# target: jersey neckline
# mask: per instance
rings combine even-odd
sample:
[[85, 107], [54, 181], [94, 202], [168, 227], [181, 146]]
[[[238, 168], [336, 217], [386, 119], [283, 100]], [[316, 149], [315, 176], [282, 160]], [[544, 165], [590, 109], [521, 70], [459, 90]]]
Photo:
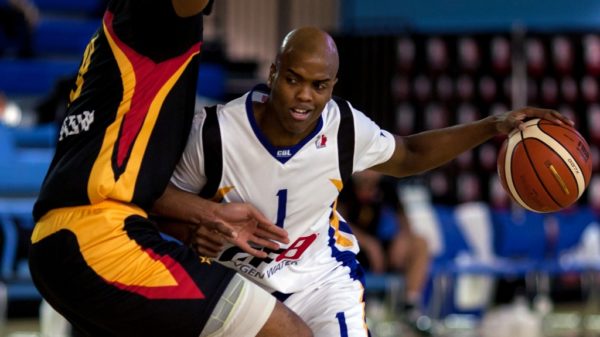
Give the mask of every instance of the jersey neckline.
[[255, 135], [263, 146], [271, 155], [275, 159], [284, 164], [294, 156], [303, 146], [317, 135], [321, 130], [323, 126], [323, 116], [321, 115], [314, 130], [299, 142], [293, 146], [285, 147], [280, 147], [272, 145], [271, 143], [263, 132], [259, 127], [254, 115], [253, 106], [252, 102], [259, 102], [264, 103], [268, 97], [270, 90], [266, 84], [257, 84], [248, 94], [246, 100], [246, 109], [247, 117]]

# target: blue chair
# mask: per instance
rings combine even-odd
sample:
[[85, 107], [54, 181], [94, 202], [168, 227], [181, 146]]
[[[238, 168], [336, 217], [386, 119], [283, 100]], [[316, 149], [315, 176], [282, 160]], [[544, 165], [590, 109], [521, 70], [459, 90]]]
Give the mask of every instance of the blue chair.
[[435, 320], [441, 319], [450, 313], [455, 312], [456, 309], [451, 296], [456, 273], [455, 263], [455, 259], [461, 255], [468, 254], [471, 250], [460, 230], [455, 219], [453, 207], [437, 205], [433, 205], [433, 210], [438, 221], [438, 228], [443, 247], [441, 252], [434, 257], [430, 270], [430, 291], [425, 301], [429, 304], [429, 314]]
[[574, 247], [581, 241], [583, 233], [590, 225], [598, 222], [598, 216], [594, 210], [588, 206], [580, 206], [558, 212], [553, 215], [556, 220], [558, 228], [558, 239], [554, 246], [554, 255], [559, 256], [561, 253]]
[[44, 95], [50, 92], [59, 78], [76, 74], [79, 66], [79, 60], [51, 59], [16, 60], [8, 59], [4, 59], [0, 61], [0, 90], [11, 96], [39, 96]]
[[32, 282], [27, 263], [27, 256], [19, 256], [18, 251], [20, 242], [29, 242], [29, 236], [33, 226], [32, 210], [35, 199], [31, 198], [2, 198], [0, 201], [0, 228], [3, 242], [1, 250], [0, 263], [0, 278], [7, 288], [7, 297], [8, 301], [28, 300], [41, 300], [41, 296]]
[[23, 127], [13, 128], [9, 130], [13, 135], [14, 141], [17, 148], [54, 148], [56, 145], [58, 137], [58, 126], [54, 124], [48, 124], [46, 125], [42, 125], [30, 127]]
[[[537, 265], [545, 253], [545, 235], [542, 218], [536, 213], [512, 213], [508, 211], [492, 211], [487, 204], [462, 205], [452, 208], [435, 207], [440, 220], [446, 252], [442, 257], [437, 259], [432, 270], [432, 276], [436, 293], [434, 297], [438, 303], [433, 310], [436, 319], [440, 319], [452, 313], [467, 314], [480, 317], [490, 303], [495, 280], [500, 277], [526, 277], [535, 273]], [[470, 281], [476, 280], [482, 291], [490, 292], [479, 296], [479, 305], [467, 309], [451, 296], [455, 294], [461, 281], [466, 281], [465, 276], [477, 276]], [[533, 245], [529, 240], [536, 241]]]
[[34, 0], [34, 2], [41, 11], [45, 13], [54, 13], [63, 15], [80, 16], [86, 16], [98, 11], [99, 8], [104, 8], [104, 2], [101, 0], [87, 0], [83, 1], [79, 0]]
[[12, 160], [15, 156], [16, 146], [14, 137], [10, 129], [4, 125], [0, 124], [0, 162], [7, 162]]
[[20, 149], [15, 146], [14, 137], [10, 130], [0, 126], [0, 196], [13, 197], [36, 196], [38, 193], [51, 161], [54, 149]]
[[392, 315], [396, 314], [399, 307], [403, 300], [404, 279], [403, 275], [395, 273], [375, 274], [366, 272], [364, 276], [365, 284], [365, 292], [368, 301], [369, 294], [384, 294], [388, 302], [389, 311]]
[[443, 268], [447, 267], [447, 262], [452, 261], [462, 253], [468, 253], [472, 250], [459, 227], [454, 215], [454, 207], [438, 205], [435, 205], [434, 208], [440, 227], [439, 227], [442, 238], [443, 246], [442, 252], [436, 256], [433, 263], [439, 266], [436, 268]]
[[94, 19], [68, 18], [61, 17], [57, 18], [46, 18], [41, 20], [35, 32], [34, 39], [34, 49], [39, 55], [46, 56], [57, 56], [68, 57], [79, 60], [91, 38], [100, 26], [100, 19]]
[[0, 196], [13, 197], [36, 196], [38, 193], [51, 161], [54, 153], [54, 148], [40, 148], [18, 147], [16, 143], [17, 135], [19, 131], [13, 128], [8, 128], [0, 125]]
[[39, 191], [49, 166], [49, 162], [37, 162], [35, 163], [0, 163], [0, 196], [11, 197], [32, 197], [37, 195]]
[[[592, 223], [597, 223], [598, 217], [589, 207], [580, 207], [547, 214], [541, 214], [525, 211], [512, 215], [507, 212], [494, 212], [498, 233], [500, 237], [496, 247], [499, 254], [509, 257], [533, 261], [531, 269], [526, 275], [527, 287], [534, 292], [536, 296], [550, 298], [550, 282], [552, 277], [568, 273], [576, 273], [583, 277], [600, 269], [600, 256], [597, 261], [581, 260], [562, 260], [560, 255], [579, 244], [585, 229]], [[586, 291], [593, 291], [590, 287]]]
[[545, 215], [522, 209], [514, 210], [492, 210], [492, 219], [494, 226], [494, 245], [496, 254], [501, 257], [509, 258], [515, 260], [525, 259], [542, 260], [548, 252], [548, 248], [546, 245], [546, 234], [544, 221]]
[[551, 240], [549, 249], [550, 253], [538, 266], [538, 286], [543, 292], [548, 293], [549, 291], [551, 277], [569, 273], [574, 273], [579, 275], [582, 279], [582, 290], [588, 294], [587, 299], [592, 301], [591, 293], [598, 292], [597, 283], [593, 281], [595, 275], [600, 269], [600, 256], [589, 256], [580, 252], [577, 255], [576, 250], [581, 249], [584, 239], [584, 233], [592, 226], [598, 226], [598, 216], [590, 207], [582, 206], [568, 209], [548, 215], [548, 221], [554, 227], [555, 237]]

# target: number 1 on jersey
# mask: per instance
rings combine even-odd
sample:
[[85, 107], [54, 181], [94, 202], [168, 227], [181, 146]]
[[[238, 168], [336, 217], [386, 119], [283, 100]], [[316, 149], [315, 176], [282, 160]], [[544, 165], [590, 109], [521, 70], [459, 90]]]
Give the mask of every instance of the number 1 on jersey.
[[278, 207], [276, 225], [282, 228], [284, 227], [284, 222], [286, 214], [287, 196], [287, 189], [281, 189], [283, 190], [279, 190], [277, 194], [278, 198]]

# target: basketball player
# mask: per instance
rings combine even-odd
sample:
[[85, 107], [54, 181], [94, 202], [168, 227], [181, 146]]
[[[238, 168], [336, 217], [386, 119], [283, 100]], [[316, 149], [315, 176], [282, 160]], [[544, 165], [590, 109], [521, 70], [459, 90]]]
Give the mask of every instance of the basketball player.
[[[490, 116], [472, 123], [400, 137], [383, 130], [345, 100], [331, 97], [337, 80], [338, 54], [334, 40], [326, 33], [312, 26], [291, 31], [283, 41], [275, 61], [271, 66], [267, 84], [259, 85], [241, 97], [222, 105], [206, 108], [195, 116], [189, 141], [168, 188], [157, 204], [164, 216], [178, 204], [180, 190], [228, 203], [249, 202], [290, 234], [290, 244], [280, 249], [263, 249], [269, 255], [265, 258], [256, 258], [234, 246], [227, 246], [215, 260], [237, 271], [275, 295], [302, 317], [318, 337], [367, 337], [368, 329], [365, 319], [363, 273], [356, 260], [358, 245], [347, 224], [336, 211], [336, 200], [345, 180], [354, 172], [371, 168], [385, 174], [400, 177], [416, 174], [438, 166], [500, 133], [507, 133], [520, 125], [525, 118], [542, 117], [558, 123], [571, 123], [555, 111], [531, 108], [526, 108], [496, 116]], [[197, 241], [206, 245], [199, 248], [200, 253], [210, 255], [221, 250], [218, 236], [204, 233]]]
[[[62, 126], [55, 154], [34, 209], [35, 224], [29, 261], [33, 280], [44, 298], [86, 336], [158, 336], [313, 336], [308, 327], [291, 311], [262, 289], [238, 275], [232, 270], [199, 258], [191, 248], [163, 239], [152, 221], [148, 220], [147, 211], [162, 193], [185, 146], [193, 116], [203, 21], [202, 17], [211, 7], [209, 0], [111, 0], [108, 5], [101, 27], [88, 44], [70, 97], [68, 114]], [[258, 256], [266, 255], [248, 246], [248, 242], [263, 243], [272, 250], [280, 246], [273, 240], [288, 244], [286, 232], [270, 223], [247, 204], [230, 204], [198, 210], [204, 214], [204, 224]]]

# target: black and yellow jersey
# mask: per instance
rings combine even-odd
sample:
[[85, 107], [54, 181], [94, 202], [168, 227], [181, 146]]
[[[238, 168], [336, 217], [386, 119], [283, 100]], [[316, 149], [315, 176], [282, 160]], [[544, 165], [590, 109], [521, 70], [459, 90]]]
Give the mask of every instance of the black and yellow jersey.
[[102, 25], [90, 41], [84, 54], [76, 80], [71, 90], [67, 115], [61, 126], [56, 152], [42, 186], [34, 211], [36, 220], [53, 208], [94, 204], [107, 200], [132, 203], [146, 209], [161, 195], [184, 148], [193, 118], [202, 34], [202, 14], [186, 18], [177, 17], [170, 0], [111, 0], [102, 21]]

